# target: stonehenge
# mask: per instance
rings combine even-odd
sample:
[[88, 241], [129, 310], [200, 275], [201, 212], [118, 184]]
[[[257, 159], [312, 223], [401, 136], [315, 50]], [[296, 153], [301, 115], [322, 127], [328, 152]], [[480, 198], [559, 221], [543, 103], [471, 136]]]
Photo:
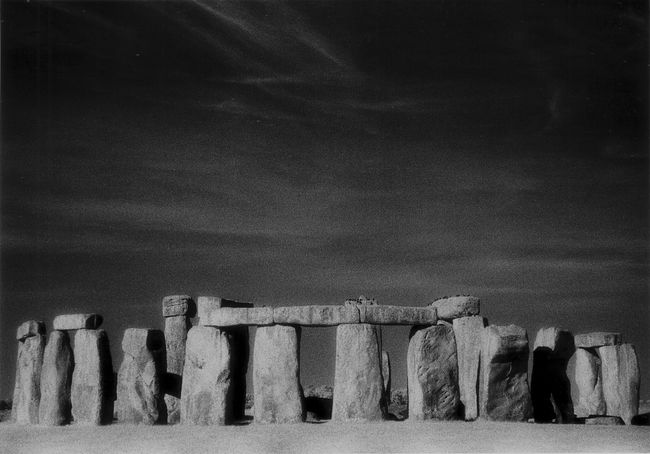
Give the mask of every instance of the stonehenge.
[[[29, 319], [16, 330], [18, 349], [12, 418], [16, 423], [58, 426], [69, 424], [92, 425], [112, 424], [115, 412], [118, 423], [220, 425], [246, 422], [246, 375], [252, 359], [253, 406], [252, 421], [261, 424], [304, 423], [307, 414], [341, 423], [400, 419], [387, 411], [391, 396], [391, 362], [382, 340], [382, 325], [410, 325], [406, 363], [408, 408], [399, 414], [413, 420], [473, 420], [581, 423], [592, 425], [638, 424], [639, 370], [635, 346], [624, 343], [620, 332], [598, 332], [575, 334], [558, 327], [539, 328], [532, 349], [532, 369], [529, 387], [528, 364], [530, 353], [527, 330], [515, 325], [490, 325], [480, 313], [480, 300], [472, 296], [442, 297], [425, 306], [378, 305], [376, 300], [361, 297], [336, 305], [284, 306], [260, 306], [213, 296], [192, 297], [180, 294], [162, 298], [163, 331], [150, 328], [126, 328], [121, 341], [122, 358], [118, 373], [114, 373], [107, 332], [100, 328], [104, 318], [97, 314], [65, 314], [54, 317], [48, 340], [44, 322]], [[302, 328], [336, 327], [336, 358], [331, 399], [304, 395], [301, 382], [300, 347]], [[578, 398], [574, 404], [566, 365], [575, 357], [575, 382]], [[255, 327], [254, 345], [251, 356], [249, 327]]]

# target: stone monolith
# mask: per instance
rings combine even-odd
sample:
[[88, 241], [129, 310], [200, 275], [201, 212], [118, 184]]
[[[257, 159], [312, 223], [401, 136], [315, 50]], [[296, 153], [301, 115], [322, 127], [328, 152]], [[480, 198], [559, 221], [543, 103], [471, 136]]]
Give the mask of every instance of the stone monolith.
[[635, 350], [633, 344], [622, 344], [618, 345], [598, 347], [598, 352], [602, 362], [603, 393], [606, 406], [606, 415], [611, 416], [620, 416], [627, 425], [631, 424], [632, 418], [638, 414], [639, 396], [639, 368]]
[[191, 326], [189, 318], [183, 315], [179, 316], [172, 316], [164, 318], [164, 333], [166, 345], [166, 373], [164, 379], [164, 390], [165, 394], [164, 398], [167, 410], [167, 420], [168, 424], [176, 424], [180, 422], [180, 403], [183, 371], [185, 359], [187, 333]]
[[16, 423], [21, 424], [38, 424], [39, 420], [39, 407], [41, 395], [40, 384], [43, 358], [46, 341], [46, 336], [42, 334], [30, 334], [29, 337], [23, 337], [23, 341], [19, 342], [17, 359], [16, 380], [13, 399], [12, 416]]
[[577, 348], [575, 355], [575, 381], [578, 392], [578, 401], [575, 407], [576, 416], [580, 417], [584, 417], [605, 415], [606, 411], [601, 374], [601, 361], [595, 349], [591, 349]]
[[300, 339], [301, 329], [297, 327], [280, 325], [265, 327], [258, 327], [256, 331], [253, 355], [254, 418], [256, 423], [297, 423], [305, 420], [304, 400], [300, 380]]
[[54, 330], [50, 334], [49, 339], [44, 351], [41, 375], [41, 397], [39, 411], [39, 424], [56, 426], [70, 423], [72, 417], [71, 408], [71, 388], [74, 365], [74, 358], [69, 336], [67, 332]]
[[408, 411], [409, 419], [420, 420], [428, 419], [447, 420], [458, 419], [461, 403], [458, 382], [458, 365], [456, 344], [452, 327], [444, 324], [424, 328], [414, 327], [411, 332], [407, 356]]
[[528, 360], [529, 350], [527, 334], [525, 329], [514, 325], [506, 326], [488, 326], [483, 330], [481, 352], [479, 386], [479, 415], [483, 418], [490, 420], [505, 421], [525, 421], [532, 415], [531, 400], [528, 384]]
[[94, 425], [111, 424], [113, 416], [114, 397], [113, 368], [108, 337], [106, 331], [102, 329], [95, 330], [81, 329], [76, 332], [74, 340], [74, 355], [75, 365], [72, 378], [71, 393], [72, 414], [75, 423], [85, 425]]
[[456, 343], [458, 364], [458, 376], [461, 404], [462, 402], [462, 409], [461, 413], [465, 420], [475, 420], [478, 416], [478, 378], [482, 333], [485, 326], [485, 319], [481, 316], [469, 316], [454, 319], [452, 324]]

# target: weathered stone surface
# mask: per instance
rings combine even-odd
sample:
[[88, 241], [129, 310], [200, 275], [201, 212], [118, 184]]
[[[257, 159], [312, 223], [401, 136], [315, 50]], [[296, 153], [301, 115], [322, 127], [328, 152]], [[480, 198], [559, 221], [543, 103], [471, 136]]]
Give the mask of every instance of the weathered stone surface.
[[240, 302], [213, 296], [201, 296], [197, 298], [197, 315], [200, 320], [199, 324], [204, 325], [203, 320], [209, 320], [212, 318], [211, 314], [216, 311], [219, 312], [220, 309], [225, 308], [253, 308], [253, 303]]
[[451, 320], [457, 318], [480, 314], [480, 299], [472, 296], [456, 296], [454, 297], [447, 297], [436, 300], [429, 304], [437, 309], [437, 318], [445, 320]]
[[55, 330], [50, 333], [49, 340], [44, 351], [41, 375], [41, 395], [39, 411], [39, 423], [43, 425], [51, 425], [55, 426], [67, 424], [71, 421], [72, 416], [71, 409], [71, 387], [74, 364], [73, 353], [68, 332]]
[[421, 329], [416, 327], [412, 329], [407, 354], [407, 373], [409, 404], [408, 409], [409, 419], [422, 420], [426, 419], [449, 420], [458, 419], [461, 403], [458, 382], [458, 365], [455, 339], [453, 330], [450, 326], [442, 325], [438, 325]]
[[203, 326], [225, 327], [250, 325], [267, 326], [274, 324], [273, 319], [273, 307], [238, 308], [225, 307], [211, 311], [199, 317], [199, 324]]
[[592, 416], [594, 417], [589, 417], [584, 420], [584, 425], [625, 425], [624, 421], [618, 416]]
[[74, 348], [74, 355], [75, 365], [72, 378], [71, 393], [72, 413], [75, 424], [92, 425], [111, 424], [113, 414], [114, 386], [112, 361], [107, 333], [102, 329], [96, 330], [80, 329], [75, 333]]
[[30, 320], [23, 323], [18, 327], [16, 337], [17, 341], [24, 341], [28, 337], [46, 334], [46, 330], [44, 322], [40, 321]]
[[511, 421], [525, 421], [532, 415], [531, 401], [527, 376], [529, 348], [527, 335], [525, 329], [514, 325], [506, 326], [488, 326], [483, 330], [481, 352], [481, 370], [479, 378], [479, 415], [483, 418], [490, 420]]
[[188, 331], [181, 395], [181, 423], [185, 424], [206, 425], [223, 425], [232, 422], [232, 413], [233, 400], [231, 366], [232, 356], [231, 338], [226, 332], [213, 327], [201, 326], [194, 326]]
[[349, 323], [359, 323], [359, 311], [355, 306], [347, 305], [343, 305], [321, 306], [314, 305], [310, 306], [301, 306], [279, 307], [273, 308], [273, 321], [277, 324], [288, 324], [310, 326], [330, 326]]
[[39, 407], [41, 395], [40, 388], [40, 384], [42, 365], [46, 339], [45, 335], [37, 334], [25, 338], [23, 342], [19, 342], [18, 349], [16, 376], [16, 382], [14, 392], [12, 412], [12, 418], [19, 424], [38, 424], [39, 420]]
[[161, 385], [162, 372], [164, 365], [159, 362], [164, 359], [164, 339], [162, 331], [147, 329], [130, 328], [125, 330], [122, 343], [123, 360], [118, 373], [117, 392], [117, 415], [119, 421], [130, 423], [141, 423], [150, 425], [166, 421], [167, 417]]
[[458, 370], [458, 375], [460, 395], [460, 399], [463, 407], [461, 413], [465, 420], [475, 420], [478, 416], [478, 391], [477, 393], [480, 355], [482, 339], [482, 333], [486, 323], [484, 318], [480, 316], [471, 316], [454, 319], [452, 324], [457, 348]]
[[297, 423], [305, 420], [302, 389], [300, 383], [300, 327], [276, 325], [274, 326], [257, 328], [254, 347], [253, 381], [254, 393], [254, 420], [259, 423]]
[[570, 381], [566, 373], [568, 362], [575, 350], [573, 335], [569, 331], [554, 327], [542, 328], [538, 331], [534, 344], [533, 359], [533, 367], [531, 381], [531, 394], [535, 422], [545, 422], [572, 423], [574, 418], [574, 408], [571, 396]]
[[575, 355], [576, 359], [575, 364], [575, 381], [578, 391], [578, 402], [574, 409], [577, 417], [584, 417], [600, 415], [605, 415], [606, 407], [603, 392], [601, 373], [601, 361], [594, 349], [589, 349], [577, 348]]
[[168, 424], [178, 424], [180, 421], [180, 402], [183, 370], [185, 358], [187, 333], [191, 326], [189, 318], [182, 316], [175, 317], [165, 317], [165, 323], [164, 334], [166, 346], [166, 374], [163, 381], [164, 398], [167, 410], [167, 420]]
[[338, 325], [337, 332], [335, 378], [332, 419], [337, 421], [360, 420], [381, 420], [387, 416], [387, 404], [385, 400], [381, 364], [381, 355], [379, 333], [376, 326], [368, 324]]
[[387, 407], [391, 399], [391, 367], [389, 353], [386, 351], [382, 351], [382, 376], [383, 380], [385, 400]]
[[598, 352], [602, 362], [603, 393], [606, 406], [606, 415], [611, 416], [620, 416], [627, 425], [631, 424], [632, 418], [638, 414], [639, 396], [639, 368], [636, 353], [633, 345], [629, 344], [599, 347]]
[[103, 317], [98, 314], [63, 314], [55, 317], [53, 321], [53, 330], [66, 330], [89, 329], [98, 329], [103, 321]]
[[196, 314], [196, 305], [191, 297], [187, 295], [171, 295], [163, 298], [162, 303], [162, 307], [163, 317], [172, 317], [181, 316], [194, 317]]
[[378, 304], [376, 299], [372, 298], [366, 298], [366, 297], [362, 295], [355, 299], [347, 299], [344, 303], [344, 305], [350, 306], [371, 305], [376, 305]]
[[393, 325], [434, 325], [437, 321], [436, 308], [432, 307], [414, 307], [394, 306], [372, 305], [359, 305], [360, 322], [363, 323]]
[[575, 336], [575, 346], [579, 348], [592, 348], [610, 345], [618, 345], [622, 343], [622, 336], [620, 333], [610, 332], [595, 332], [591, 333], [581, 334]]

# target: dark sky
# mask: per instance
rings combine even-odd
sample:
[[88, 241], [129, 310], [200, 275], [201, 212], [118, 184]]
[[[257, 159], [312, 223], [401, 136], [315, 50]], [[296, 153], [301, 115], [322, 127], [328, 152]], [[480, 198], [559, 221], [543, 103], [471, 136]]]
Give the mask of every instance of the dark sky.
[[[515, 323], [527, 328], [531, 342], [541, 326], [563, 326], [574, 331], [615, 330], [637, 346], [644, 383], [650, 383], [650, 349], [648, 297], [648, 2], [584, 1], [432, 1], [196, 2], [2, 2], [2, 193], [1, 398], [11, 397], [16, 348], [15, 327], [26, 319], [50, 320], [61, 312], [103, 313], [118, 369], [122, 331], [127, 327], [162, 327], [160, 300], [166, 294], [216, 295], [268, 305], [335, 304], [364, 293], [384, 304], [423, 305], [442, 295], [473, 294], [482, 298], [484, 315], [494, 324]], [[333, 381], [334, 329], [303, 330], [303, 385]], [[404, 387], [408, 328], [384, 329], [385, 345], [393, 357], [396, 387]]]

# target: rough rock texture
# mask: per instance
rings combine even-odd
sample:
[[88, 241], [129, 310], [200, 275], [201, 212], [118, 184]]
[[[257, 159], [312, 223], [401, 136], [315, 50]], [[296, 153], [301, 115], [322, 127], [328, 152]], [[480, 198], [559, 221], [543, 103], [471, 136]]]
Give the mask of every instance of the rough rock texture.
[[451, 420], [458, 419], [461, 404], [458, 383], [458, 365], [455, 340], [453, 330], [450, 326], [442, 325], [438, 325], [422, 329], [414, 327], [411, 332], [407, 355], [408, 405], [409, 419], [421, 420], [426, 419]]
[[366, 297], [362, 295], [355, 299], [348, 299], [347, 298], [343, 305], [352, 306], [357, 306], [364, 305], [362, 306], [371, 305], [376, 305], [378, 304], [376, 299], [372, 298], [366, 298]]
[[304, 400], [300, 383], [300, 327], [277, 325], [268, 327], [259, 327], [256, 332], [254, 348], [253, 380], [254, 394], [254, 421], [260, 423], [297, 423], [305, 420]]
[[203, 326], [226, 327], [245, 325], [270, 326], [274, 324], [273, 317], [273, 307], [267, 307], [238, 308], [234, 307], [223, 307], [205, 313], [199, 317], [199, 324]]
[[452, 324], [457, 348], [458, 370], [460, 397], [462, 405], [462, 409], [461, 413], [465, 420], [475, 420], [478, 416], [478, 380], [482, 333], [486, 323], [484, 318], [480, 316], [471, 316], [454, 319]]
[[396, 325], [434, 325], [437, 321], [436, 308], [432, 307], [415, 307], [393, 306], [371, 305], [358, 305], [361, 323]]
[[181, 316], [194, 317], [196, 314], [196, 305], [190, 296], [186, 295], [171, 295], [163, 298], [162, 303], [162, 307], [163, 317], [172, 317]]
[[55, 426], [67, 424], [71, 421], [72, 416], [71, 409], [71, 387], [74, 364], [73, 353], [68, 332], [55, 330], [50, 333], [49, 340], [44, 351], [41, 375], [41, 395], [39, 411], [39, 423], [43, 425], [51, 425]]
[[178, 316], [174, 317], [165, 317], [165, 323], [164, 334], [166, 346], [166, 373], [164, 377], [164, 398], [167, 409], [167, 420], [168, 424], [176, 424], [180, 422], [180, 402], [183, 370], [185, 359], [187, 333], [191, 326], [189, 319], [184, 316]]
[[385, 401], [387, 405], [391, 400], [391, 369], [389, 353], [386, 351], [382, 351], [382, 376], [383, 380]]
[[23, 323], [18, 327], [16, 337], [17, 341], [24, 341], [28, 337], [45, 334], [46, 330], [44, 322], [40, 321], [30, 320]]
[[620, 333], [608, 332], [595, 332], [591, 333], [581, 334], [575, 336], [575, 346], [579, 348], [592, 348], [610, 345], [618, 345], [622, 343], [622, 336]]
[[451, 320], [457, 318], [480, 314], [480, 299], [472, 296], [456, 296], [454, 297], [443, 297], [429, 304], [437, 309], [437, 318], [445, 320]]
[[481, 417], [490, 420], [513, 421], [525, 421], [532, 415], [531, 401], [527, 376], [529, 348], [527, 335], [525, 329], [514, 325], [507, 326], [489, 326], [484, 329], [482, 339], [479, 384], [479, 413]]
[[624, 421], [618, 416], [595, 416], [584, 419], [584, 425], [625, 425]]
[[164, 371], [165, 346], [163, 333], [157, 330], [130, 328], [125, 330], [122, 343], [123, 361], [118, 372], [117, 393], [117, 412], [118, 420], [122, 422], [133, 423], [153, 424], [167, 421], [167, 415], [161, 385], [162, 372]]
[[103, 329], [95, 330], [80, 329], [76, 332], [74, 343], [74, 355], [75, 365], [72, 379], [71, 392], [72, 413], [75, 423], [87, 425], [111, 424], [113, 415], [114, 385], [112, 361], [107, 333]]
[[313, 305], [309, 306], [301, 306], [279, 307], [273, 308], [273, 322], [279, 324], [289, 324], [309, 326], [330, 326], [351, 323], [359, 323], [359, 311], [356, 307], [348, 305], [338, 305], [324, 306]]
[[67, 314], [56, 316], [53, 321], [53, 330], [66, 330], [89, 329], [98, 329], [103, 321], [103, 316], [96, 314]]
[[638, 414], [639, 396], [639, 368], [636, 353], [633, 345], [628, 344], [598, 347], [598, 351], [602, 362], [603, 393], [606, 406], [606, 415], [611, 416], [620, 416], [626, 424], [631, 424], [632, 418]]
[[222, 425], [230, 423], [233, 417], [233, 396], [231, 367], [232, 357], [231, 337], [228, 333], [213, 327], [195, 326], [188, 331], [181, 395], [181, 423], [185, 424], [208, 425]]
[[571, 386], [570, 381], [566, 373], [568, 362], [575, 350], [573, 335], [568, 331], [553, 327], [539, 329], [534, 343], [533, 360], [533, 365], [531, 381], [531, 393], [535, 422], [545, 422], [572, 423], [574, 418], [574, 409], [571, 394]]
[[41, 395], [40, 388], [40, 384], [42, 365], [46, 339], [45, 335], [37, 334], [25, 338], [23, 342], [19, 342], [16, 369], [16, 380], [13, 399], [12, 416], [16, 423], [21, 424], [38, 424], [39, 420], [39, 407]]
[[576, 359], [575, 364], [575, 381], [578, 391], [578, 402], [574, 409], [577, 417], [584, 417], [600, 415], [605, 415], [606, 408], [603, 391], [601, 372], [601, 361], [595, 349], [589, 349], [577, 348], [575, 355]]

